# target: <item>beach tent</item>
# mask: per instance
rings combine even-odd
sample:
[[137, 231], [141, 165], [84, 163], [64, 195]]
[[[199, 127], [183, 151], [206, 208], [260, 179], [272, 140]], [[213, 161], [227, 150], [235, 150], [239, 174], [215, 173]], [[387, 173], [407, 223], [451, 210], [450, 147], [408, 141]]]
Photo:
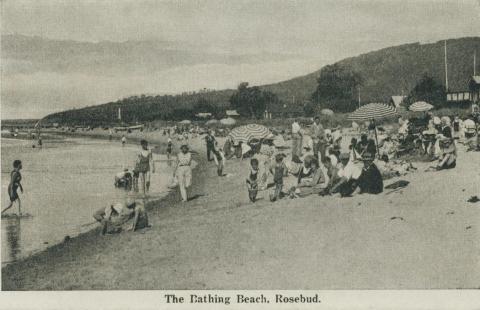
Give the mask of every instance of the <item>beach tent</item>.
[[184, 120], [180, 122], [178, 123], [180, 124], [191, 124], [191, 121], [189, 120]]
[[425, 112], [431, 110], [433, 107], [434, 106], [424, 101], [418, 101], [410, 105], [409, 109], [410, 111], [419, 112]]
[[236, 120], [230, 117], [222, 119], [220, 121], [221, 124], [226, 125], [234, 125], [236, 124]]
[[219, 121], [215, 119], [212, 119], [208, 121], [207, 120], [206, 125], [210, 125], [217, 124]]
[[334, 113], [331, 109], [322, 109], [321, 112], [321, 114], [330, 116], [335, 114]]
[[241, 142], [246, 143], [253, 139], [262, 139], [267, 137], [271, 134], [270, 130], [266, 127], [262, 125], [254, 124], [247, 124], [249, 125], [240, 126], [235, 128], [230, 132], [229, 137], [231, 137], [234, 143]]

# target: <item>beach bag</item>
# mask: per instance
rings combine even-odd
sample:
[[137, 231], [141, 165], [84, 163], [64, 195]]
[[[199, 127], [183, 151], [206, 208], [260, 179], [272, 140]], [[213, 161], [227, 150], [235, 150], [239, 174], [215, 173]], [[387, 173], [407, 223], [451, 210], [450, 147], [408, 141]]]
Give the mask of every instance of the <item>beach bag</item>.
[[168, 188], [172, 189], [176, 188], [179, 184], [178, 179], [176, 176], [173, 176], [170, 181], [169, 186], [168, 184]]

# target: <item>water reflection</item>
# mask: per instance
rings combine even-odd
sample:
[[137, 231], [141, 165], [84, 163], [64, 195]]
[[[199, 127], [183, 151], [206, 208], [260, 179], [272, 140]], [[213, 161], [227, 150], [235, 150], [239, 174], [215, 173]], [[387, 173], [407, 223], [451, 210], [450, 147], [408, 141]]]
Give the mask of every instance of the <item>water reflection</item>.
[[11, 216], [2, 220], [2, 225], [5, 225], [6, 234], [9, 252], [10, 252], [9, 258], [14, 261], [20, 256], [21, 252], [20, 243], [21, 245], [21, 224], [20, 217], [16, 216]]

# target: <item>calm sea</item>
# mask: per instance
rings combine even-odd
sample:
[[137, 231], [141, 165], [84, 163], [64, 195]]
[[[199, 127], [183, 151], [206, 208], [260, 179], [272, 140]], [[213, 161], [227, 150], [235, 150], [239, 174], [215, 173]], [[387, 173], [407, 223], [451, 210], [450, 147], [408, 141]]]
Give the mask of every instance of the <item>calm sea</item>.
[[[1, 222], [2, 265], [32, 254], [64, 240], [65, 236], [72, 237], [93, 228], [98, 224], [88, 225], [94, 221], [92, 216], [95, 211], [117, 201], [126, 200], [127, 191], [114, 188], [114, 175], [126, 168], [132, 168], [140, 147], [135, 145], [122, 146], [118, 141], [110, 142], [101, 140], [74, 138], [45, 139], [43, 148], [32, 148], [32, 141], [16, 139], [2, 139], [1, 144], [1, 203], [3, 210], [9, 202], [7, 191], [13, 160], [19, 159], [23, 162], [22, 176], [23, 194], [19, 192], [22, 204], [22, 213], [28, 214], [20, 218], [12, 215], [18, 211], [16, 206], [7, 211]], [[154, 154], [157, 173], [152, 174], [150, 199], [160, 198], [168, 192], [167, 187], [171, 170], [163, 156]]]

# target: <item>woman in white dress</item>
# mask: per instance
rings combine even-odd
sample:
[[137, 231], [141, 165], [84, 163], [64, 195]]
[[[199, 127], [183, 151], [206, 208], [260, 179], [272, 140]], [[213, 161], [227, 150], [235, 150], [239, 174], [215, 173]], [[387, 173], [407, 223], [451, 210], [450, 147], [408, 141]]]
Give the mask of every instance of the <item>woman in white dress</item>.
[[176, 177], [178, 181], [180, 192], [182, 198], [182, 202], [188, 202], [188, 189], [191, 185], [192, 174], [192, 170], [191, 166], [192, 162], [191, 154], [187, 145], [185, 144], [180, 147], [181, 151], [178, 153], [177, 158], [176, 166], [174, 170], [174, 177]]

